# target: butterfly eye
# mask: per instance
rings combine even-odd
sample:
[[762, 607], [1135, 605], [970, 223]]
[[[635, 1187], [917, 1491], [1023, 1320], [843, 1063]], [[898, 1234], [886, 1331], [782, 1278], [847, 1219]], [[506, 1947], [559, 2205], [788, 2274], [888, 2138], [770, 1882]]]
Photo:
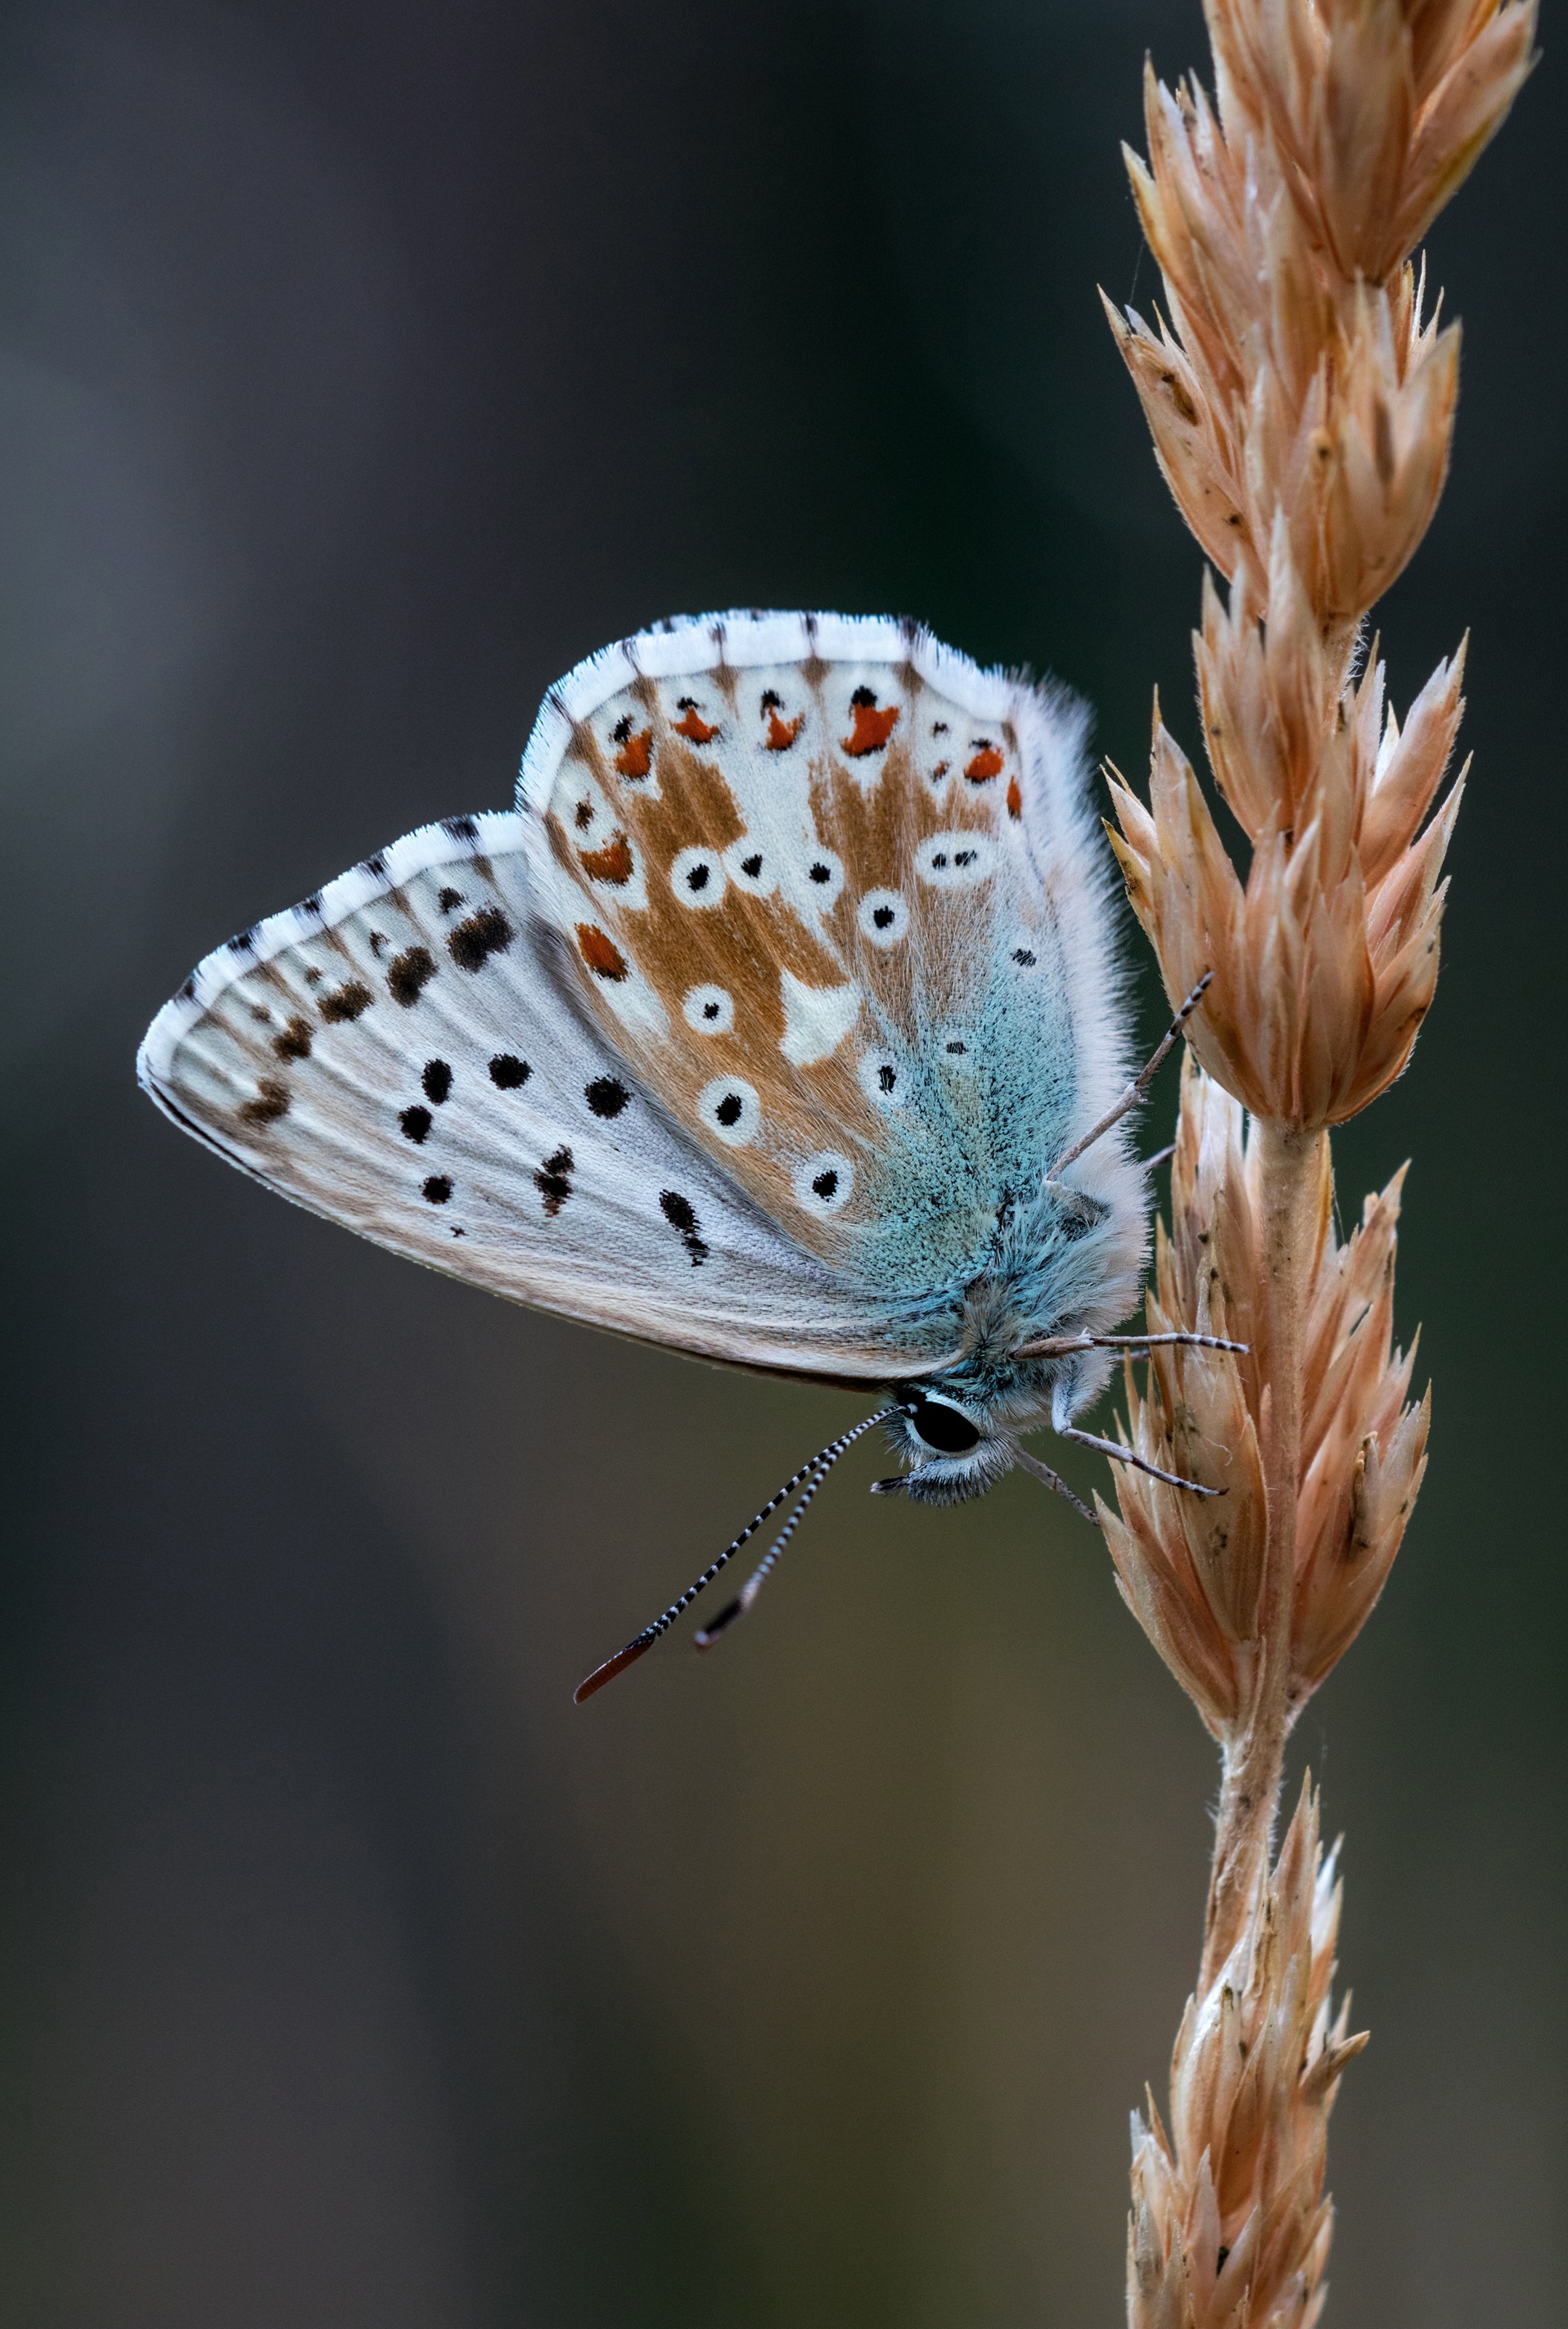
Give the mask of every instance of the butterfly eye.
[[837, 1152], [823, 1152], [809, 1158], [795, 1171], [793, 1183], [796, 1196], [805, 1212], [822, 1218], [836, 1212], [846, 1203], [854, 1188], [855, 1170], [852, 1160]]
[[690, 988], [683, 999], [683, 1014], [688, 1025], [699, 1033], [718, 1035], [729, 1032], [734, 1024], [734, 1000], [728, 991], [716, 985], [702, 985]]
[[698, 1112], [707, 1128], [726, 1146], [748, 1146], [756, 1135], [760, 1120], [760, 1105], [755, 1089], [737, 1078], [720, 1078], [708, 1084], [698, 1097]]
[[982, 1434], [970, 1419], [956, 1407], [942, 1400], [926, 1398], [917, 1400], [907, 1411], [915, 1432], [927, 1446], [939, 1453], [955, 1455], [969, 1452], [979, 1443]]
[[703, 847], [688, 847], [679, 852], [671, 864], [669, 878], [673, 892], [683, 904], [703, 910], [720, 904], [727, 883], [723, 861], [714, 851]]
[[897, 944], [906, 933], [909, 922], [908, 903], [898, 891], [877, 889], [865, 892], [856, 914], [861, 932], [874, 944], [886, 948]]

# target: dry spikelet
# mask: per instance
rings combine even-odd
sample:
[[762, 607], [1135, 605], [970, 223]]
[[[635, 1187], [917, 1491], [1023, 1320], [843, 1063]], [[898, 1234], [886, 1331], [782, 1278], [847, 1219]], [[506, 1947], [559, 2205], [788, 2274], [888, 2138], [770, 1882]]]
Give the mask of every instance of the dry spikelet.
[[1403, 569], [1428, 525], [1448, 469], [1457, 391], [1459, 335], [1426, 319], [1407, 250], [1501, 121], [1530, 63], [1532, 0], [1209, 0], [1219, 112], [1196, 85], [1172, 91], [1146, 76], [1149, 164], [1127, 157], [1142, 223], [1164, 276], [1169, 319], [1157, 327], [1109, 309], [1178, 506], [1231, 589], [1227, 607], [1210, 586], [1195, 654], [1214, 778], [1252, 847], [1242, 884], [1184, 755], [1157, 719], [1149, 809], [1118, 784], [1115, 846], [1174, 1003], [1210, 967], [1215, 985], [1193, 1037], [1209, 1070], [1261, 1115], [1306, 1127], [1336, 1123], [1360, 1110], [1403, 1070], [1435, 985], [1442, 894], [1438, 881], [1458, 798], [1422, 832], [1457, 732], [1459, 659], [1441, 666], [1421, 700], [1418, 745], [1404, 744], [1391, 714], [1379, 734], [1384, 674], [1353, 671], [1359, 620]]
[[1359, 2046], [1327, 2004], [1339, 1891], [1318, 1860], [1317, 1799], [1305, 1793], [1272, 1873], [1272, 1834], [1289, 1725], [1365, 1624], [1395, 1559], [1424, 1470], [1430, 1404], [1408, 1399], [1412, 1359], [1393, 1343], [1393, 1261], [1403, 1174], [1374, 1199], [1343, 1243], [1334, 1230], [1328, 1130], [1370, 1103], [1404, 1069], [1436, 987], [1445, 858], [1464, 778], [1442, 791], [1460, 719], [1463, 650], [1440, 665], [1399, 726], [1375, 653], [1360, 661], [1362, 620], [1417, 547], [1443, 486], [1453, 434], [1459, 338], [1426, 314], [1409, 251], [1504, 118], [1530, 65], [1535, 0], [1206, 0], [1215, 96], [1145, 78], [1148, 162], [1127, 158], [1144, 230], [1165, 278], [1165, 318], [1110, 314], [1176, 501], [1228, 590], [1207, 580], [1195, 661], [1212, 777], [1249, 850], [1240, 873], [1195, 771], [1156, 712], [1148, 806], [1113, 771], [1114, 847], [1173, 1004], [1214, 975], [1188, 1031], [1168, 1233], [1159, 1232], [1149, 1332], [1220, 1336], [1246, 1350], [1155, 1349], [1142, 1392], [1128, 1367], [1129, 1447], [1146, 1462], [1223, 1495], [1206, 1499], [1119, 1466], [1117, 1513], [1100, 1509], [1121, 1593], [1222, 1748], [1222, 1783], [1200, 1978], [1175, 2051], [1169, 2135], [1154, 2109], [1136, 2126], [1127, 2305], [1133, 2329], [1308, 2329], [1321, 2309], [1332, 2214], [1323, 2189], [1327, 2116], [1340, 2070]]
[[1196, 649], [1200, 697], [1215, 781], [1253, 847], [1247, 882], [1239, 879], [1192, 767], [1157, 714], [1148, 809], [1118, 778], [1111, 787], [1120, 830], [1111, 835], [1134, 907], [1157, 949], [1168, 991], [1187, 994], [1206, 968], [1216, 976], [1188, 1037], [1204, 1065], [1256, 1114], [1303, 1126], [1334, 1125], [1360, 1111], [1403, 1071], [1436, 986], [1443, 890], [1440, 871], [1460, 799], [1462, 778], [1422, 829], [1448, 766], [1462, 709], [1463, 653], [1438, 666], [1403, 729], [1384, 704], [1382, 664], [1341, 691], [1278, 533], [1268, 620], [1263, 627], [1224, 608], [1210, 582]]
[[1318, 1798], [1308, 1779], [1272, 1876], [1255, 1903], [1246, 1928], [1204, 1992], [1189, 1999], [1172, 2056], [1169, 2132], [1150, 2096], [1147, 2120], [1133, 2117], [1132, 2209], [1129, 2224], [1128, 2319], [1131, 2329], [1307, 2329], [1320, 2312], [1334, 2211], [1324, 2192], [1327, 2125], [1343, 2069], [1366, 2043], [1365, 2034], [1348, 2035], [1348, 1999], [1336, 2015], [1330, 1996], [1340, 1905], [1335, 1853], [1319, 1853]]
[[[1260, 1662], [1268, 1513], [1261, 1451], [1273, 1363], [1265, 1301], [1260, 1143], [1248, 1137], [1242, 1108], [1188, 1059], [1172, 1173], [1172, 1231], [1157, 1231], [1156, 1282], [1145, 1304], [1150, 1333], [1190, 1331], [1248, 1344], [1244, 1355], [1198, 1347], [1158, 1350], [1143, 1395], [1127, 1369], [1130, 1447], [1146, 1461], [1226, 1494], [1203, 1500], [1129, 1468], [1118, 1480], [1119, 1513], [1099, 1505], [1121, 1594], [1217, 1739], [1228, 1742], [1245, 1719]], [[1424, 1468], [1431, 1402], [1407, 1403], [1413, 1357], [1393, 1345], [1393, 1273], [1402, 1174], [1365, 1204], [1362, 1223], [1343, 1245], [1335, 1233], [1327, 1147], [1318, 1145], [1310, 1198], [1310, 1247], [1303, 1256], [1304, 1357], [1288, 1702], [1292, 1717], [1330, 1671], [1369, 1617], [1395, 1558]]]

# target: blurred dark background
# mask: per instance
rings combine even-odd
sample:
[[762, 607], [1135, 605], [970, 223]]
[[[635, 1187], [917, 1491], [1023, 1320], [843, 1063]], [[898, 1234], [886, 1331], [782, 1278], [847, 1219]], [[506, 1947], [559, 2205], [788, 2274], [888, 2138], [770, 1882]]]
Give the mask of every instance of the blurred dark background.
[[[0, 1637], [0, 2318], [23, 2329], [1047, 2329], [1119, 2319], [1127, 2112], [1164, 2068], [1195, 1958], [1214, 1763], [1194, 1717], [1117, 1601], [1101, 1548], [1025, 1479], [947, 1515], [869, 1503], [870, 1452], [847, 1460], [758, 1619], [712, 1662], [673, 1645], [581, 1711], [571, 1685], [659, 1606], [854, 1404], [646, 1354], [428, 1277], [279, 1203], [175, 1136], [133, 1089], [133, 1051], [148, 1016], [207, 948], [420, 820], [504, 803], [543, 687], [599, 643], [666, 612], [753, 603], [915, 612], [977, 656], [1053, 668], [1096, 702], [1100, 748], [1140, 770], [1152, 685], [1192, 740], [1188, 643], [1201, 569], [1160, 485], [1093, 292], [1152, 300], [1116, 146], [1137, 136], [1143, 51], [1171, 73], [1203, 57], [1197, 0], [576, 1], [14, 2], [0, 25], [4, 696], [13, 1433]], [[1459, 833], [1444, 985], [1408, 1079], [1339, 1143], [1344, 1208], [1412, 1155], [1399, 1311], [1438, 1387], [1431, 1475], [1383, 1608], [1300, 1728], [1347, 1853], [1343, 1967], [1374, 2036], [1335, 2119], [1337, 2329], [1558, 2320], [1568, 2124], [1561, 1382], [1563, 860], [1564, 207], [1551, 59], [1433, 240], [1432, 267], [1469, 330], [1456, 478], [1426, 551], [1381, 614], [1401, 704], [1469, 625], [1476, 783]]]

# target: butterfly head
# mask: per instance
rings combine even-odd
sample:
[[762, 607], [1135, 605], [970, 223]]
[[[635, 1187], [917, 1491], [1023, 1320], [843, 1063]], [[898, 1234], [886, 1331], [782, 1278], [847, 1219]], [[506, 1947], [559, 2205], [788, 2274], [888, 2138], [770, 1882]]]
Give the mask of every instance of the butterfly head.
[[987, 1404], [933, 1387], [904, 1385], [894, 1393], [897, 1403], [887, 1419], [889, 1437], [908, 1467], [903, 1474], [876, 1485], [882, 1493], [902, 1493], [918, 1502], [945, 1506], [983, 1495], [1012, 1466], [1012, 1447], [996, 1428]]

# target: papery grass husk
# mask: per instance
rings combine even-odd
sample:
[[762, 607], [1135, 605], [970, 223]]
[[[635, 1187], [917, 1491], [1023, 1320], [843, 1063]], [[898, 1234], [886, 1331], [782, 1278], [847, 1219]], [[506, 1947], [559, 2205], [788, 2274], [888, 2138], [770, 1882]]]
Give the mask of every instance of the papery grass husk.
[[1154, 1349], [1142, 1389], [1127, 1369], [1128, 1446], [1148, 1464], [1223, 1495], [1203, 1500], [1124, 1464], [1101, 1519], [1123, 1596], [1221, 1747], [1222, 1777], [1199, 1981], [1175, 2051], [1169, 2134], [1154, 2108], [1136, 2127], [1127, 2306], [1136, 2329], [1308, 2329], [1322, 2309], [1332, 2212], [1323, 2189], [1327, 2117], [1341, 2070], [1359, 2045], [1327, 2004], [1339, 1890], [1318, 1854], [1317, 1800], [1308, 1789], [1271, 1867], [1285, 1742], [1298, 1713], [1367, 1622], [1400, 1548], [1425, 1468], [1431, 1401], [1409, 1397], [1413, 1358], [1393, 1343], [1393, 1268], [1403, 1173], [1367, 1202], [1348, 1238], [1336, 1231], [1328, 1129], [1358, 1113], [1404, 1071], [1437, 988], [1447, 855], [1465, 782], [1448, 781], [1461, 712], [1464, 648], [1440, 665], [1399, 725], [1374, 646], [1364, 655], [1366, 614], [1414, 553], [1441, 493], [1452, 449], [1460, 344], [1410, 261], [1416, 241], [1502, 122], [1531, 65], [1535, 0], [1205, 0], [1215, 94], [1145, 76], [1148, 162], [1127, 156], [1138, 215], [1163, 276], [1164, 315], [1109, 312], [1175, 500], [1212, 563], [1194, 649], [1205, 747], [1214, 787], [1244, 845], [1234, 860], [1200, 778], [1156, 711], [1148, 805], [1112, 770], [1113, 846], [1173, 1006], [1210, 975], [1188, 1034], [1168, 1231], [1159, 1231], [1149, 1332], [1219, 1336], [1246, 1350]]
[[[1172, 1171], [1171, 1229], [1157, 1227], [1155, 1284], [1145, 1301], [1150, 1334], [1188, 1331], [1247, 1344], [1244, 1352], [1171, 1345], [1154, 1353], [1142, 1392], [1131, 1365], [1126, 1371], [1129, 1447], [1148, 1463], [1226, 1493], [1203, 1500], [1129, 1467], [1118, 1477], [1118, 1511], [1098, 1506], [1123, 1597], [1219, 1741], [1232, 1740], [1246, 1718], [1258, 1664], [1269, 1518], [1262, 1453], [1274, 1361], [1263, 1284], [1261, 1152], [1240, 1106], [1188, 1055]], [[1425, 1467], [1431, 1394], [1412, 1404], [1408, 1396], [1414, 1356], [1393, 1344], [1394, 1268], [1403, 1170], [1364, 1206], [1362, 1221], [1343, 1242], [1336, 1231], [1327, 1143], [1314, 1150], [1310, 1249], [1303, 1257], [1303, 1353], [1299, 1477], [1296, 1500], [1289, 1702], [1292, 1719], [1355, 1637], [1375, 1604], [1399, 1550]]]
[[1151, 2095], [1132, 2125], [1132, 2208], [1129, 2224], [1127, 2302], [1130, 2329], [1308, 2329], [1321, 2310], [1334, 2216], [1325, 2186], [1327, 2121], [1343, 2070], [1368, 2041], [1366, 2033], [1349, 2033], [1349, 1999], [1336, 2011], [1331, 1995], [1341, 1899], [1335, 1851], [1319, 1850], [1319, 1804], [1308, 1775], [1272, 1874], [1257, 1897], [1244, 1930], [1207, 1985], [1187, 2002], [1171, 2060], [1169, 2131]]

